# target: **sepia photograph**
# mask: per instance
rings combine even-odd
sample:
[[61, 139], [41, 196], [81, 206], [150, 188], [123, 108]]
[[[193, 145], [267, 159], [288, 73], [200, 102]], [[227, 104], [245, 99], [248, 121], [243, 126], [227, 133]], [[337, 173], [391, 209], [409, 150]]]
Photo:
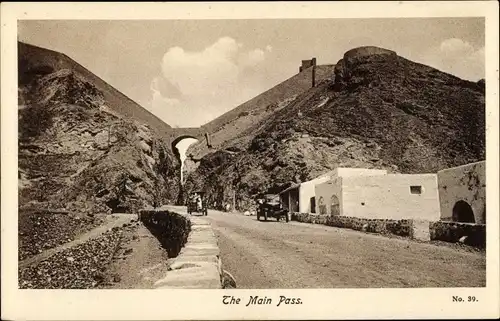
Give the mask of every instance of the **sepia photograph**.
[[321, 17], [137, 19], [15, 19], [15, 45], [17, 107], [2, 102], [2, 142], [4, 146], [4, 109], [12, 108], [17, 115], [16, 142], [17, 204], [9, 213], [17, 216], [17, 290], [92, 290], [88, 296], [103, 290], [170, 290], [173, 297], [178, 290], [217, 290], [217, 308], [265, 306], [305, 309], [310, 300], [293, 289], [458, 289], [446, 298], [448, 304], [471, 304], [487, 299], [475, 294], [496, 279], [487, 278], [487, 254], [491, 254], [487, 237], [487, 221], [494, 226], [498, 243], [498, 206], [485, 213], [490, 199], [489, 186], [498, 182], [498, 144], [487, 151], [488, 103], [498, 110], [498, 102], [486, 99], [487, 88], [498, 86], [498, 69], [487, 78], [486, 42], [487, 20], [485, 16], [439, 16], [417, 17]]

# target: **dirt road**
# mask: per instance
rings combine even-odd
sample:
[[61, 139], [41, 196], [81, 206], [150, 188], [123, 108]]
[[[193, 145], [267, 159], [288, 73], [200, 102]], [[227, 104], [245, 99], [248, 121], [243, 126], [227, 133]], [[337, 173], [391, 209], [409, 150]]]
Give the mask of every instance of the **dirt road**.
[[260, 222], [253, 216], [209, 211], [208, 215], [217, 236], [224, 268], [236, 278], [238, 288], [340, 288], [383, 287], [470, 287], [485, 286], [485, 252], [473, 252], [455, 248], [397, 238], [392, 238], [345, 229], [293, 222], [288, 223], [272, 221]]

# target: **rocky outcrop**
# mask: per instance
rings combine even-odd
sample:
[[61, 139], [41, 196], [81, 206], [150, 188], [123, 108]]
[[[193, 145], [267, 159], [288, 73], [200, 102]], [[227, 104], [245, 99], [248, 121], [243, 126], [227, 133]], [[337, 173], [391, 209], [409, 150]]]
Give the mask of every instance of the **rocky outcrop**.
[[[134, 212], [141, 208], [171, 203], [177, 198], [179, 182], [178, 171], [180, 164], [171, 151], [169, 142], [163, 140], [155, 126], [132, 117], [128, 118], [116, 111], [127, 106], [132, 109], [143, 108], [125, 99], [123, 95], [65, 56], [36, 47], [19, 44], [19, 223], [20, 239], [23, 245], [20, 252], [21, 259], [57, 245], [99, 224], [101, 214], [121, 212]], [[38, 235], [37, 240], [33, 241], [33, 235]], [[63, 212], [68, 215], [55, 214]]]

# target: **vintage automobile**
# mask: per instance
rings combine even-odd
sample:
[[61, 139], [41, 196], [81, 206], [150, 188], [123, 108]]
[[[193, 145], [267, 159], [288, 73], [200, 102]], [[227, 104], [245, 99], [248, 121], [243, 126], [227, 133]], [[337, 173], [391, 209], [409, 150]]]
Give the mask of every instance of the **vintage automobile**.
[[200, 213], [203, 215], [207, 216], [208, 214], [207, 206], [206, 201], [204, 198], [204, 192], [200, 191], [196, 191], [191, 193], [188, 198], [187, 205], [187, 211], [190, 215], [195, 212]]
[[266, 222], [270, 218], [276, 218], [277, 222], [283, 219], [287, 222], [289, 221], [288, 210], [284, 209], [278, 199], [277, 195], [270, 194], [266, 194], [259, 197], [258, 199], [257, 220], [261, 221], [261, 216]]

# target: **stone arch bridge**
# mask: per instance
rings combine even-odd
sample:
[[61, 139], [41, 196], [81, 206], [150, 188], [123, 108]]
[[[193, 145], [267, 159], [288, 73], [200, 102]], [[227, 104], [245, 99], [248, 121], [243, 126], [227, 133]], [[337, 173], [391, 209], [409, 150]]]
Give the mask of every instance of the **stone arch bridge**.
[[171, 149], [177, 157], [179, 157], [178, 152], [176, 145], [182, 140], [188, 138], [192, 138], [196, 139], [201, 142], [205, 141], [205, 142], [210, 149], [211, 145], [210, 136], [209, 132], [204, 129], [206, 128], [200, 127], [187, 127], [185, 128], [173, 128], [171, 133], [169, 139], [171, 145]]

